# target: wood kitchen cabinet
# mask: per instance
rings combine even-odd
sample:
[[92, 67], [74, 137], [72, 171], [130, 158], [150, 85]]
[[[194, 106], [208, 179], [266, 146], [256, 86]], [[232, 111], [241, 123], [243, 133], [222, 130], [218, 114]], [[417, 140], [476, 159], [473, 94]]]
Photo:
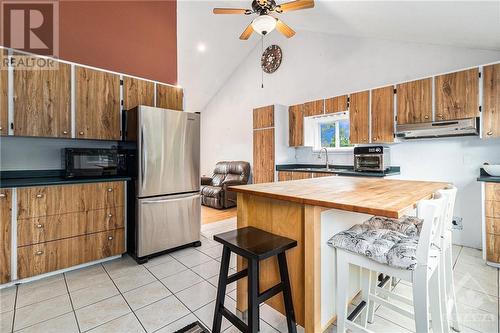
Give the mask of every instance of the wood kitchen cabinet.
[[343, 96], [338, 96], [326, 99], [325, 102], [325, 114], [335, 113], [347, 111], [348, 109], [348, 95], [341, 95]]
[[358, 144], [369, 143], [369, 91], [364, 91], [362, 92], [358, 92], [350, 95], [349, 115], [350, 117], [350, 144]]
[[304, 116], [306, 117], [320, 115], [324, 113], [324, 100], [322, 99], [320, 100], [312, 101], [304, 103]]
[[120, 140], [120, 79], [118, 75], [107, 72], [76, 66], [75, 70], [76, 96], [76, 138], [86, 139]]
[[486, 257], [488, 261], [495, 263], [500, 263], [500, 183], [485, 183], [485, 223]]
[[[67, 138], [71, 138], [71, 66], [68, 64], [54, 61], [55, 65], [53, 69], [39, 68], [35, 68], [27, 70], [14, 68], [13, 74], [14, 82], [14, 135], [21, 136], [54, 137]], [[15, 55], [17, 59], [25, 59], [32, 58], [31, 56]], [[19, 61], [28, 62], [27, 60], [17, 60]]]
[[9, 126], [8, 121], [8, 69], [3, 65], [7, 63], [7, 49], [0, 49], [0, 58], [1, 62], [0, 67], [0, 135], [7, 135]]
[[435, 120], [449, 120], [469, 118], [479, 116], [479, 87], [478, 83], [479, 73], [478, 68], [456, 72], [435, 77]]
[[432, 121], [432, 78], [425, 79], [419, 80], [398, 84], [397, 87], [397, 124], [412, 124], [430, 122]]
[[156, 86], [156, 106], [162, 108], [181, 111], [183, 110], [183, 89], [181, 88], [161, 84], [157, 83]]
[[129, 110], [139, 105], [155, 106], [154, 102], [155, 86], [154, 82], [139, 79], [130, 77], [123, 77], [123, 106], [124, 110]]
[[261, 183], [272, 182], [274, 181], [275, 151], [275, 147], [274, 143], [275, 139], [275, 132], [274, 128], [269, 128], [263, 129], [254, 130], [253, 137], [253, 183]]
[[371, 123], [372, 143], [390, 143], [394, 141], [394, 86], [388, 86], [381, 88], [375, 89], [371, 91]]
[[278, 181], [298, 180], [302, 179], [306, 179], [313, 178], [313, 173], [311, 172], [287, 171], [278, 171]]
[[500, 137], [500, 64], [499, 64], [484, 66], [483, 69], [483, 111], [482, 109], [483, 117], [483, 138], [496, 138]]
[[289, 146], [295, 147], [296, 146], [303, 146], [304, 142], [304, 131], [303, 127], [304, 119], [304, 107], [303, 103], [298, 105], [294, 105], [289, 107]]
[[11, 243], [12, 245], [11, 236], [11, 223], [12, 191], [9, 189], [0, 189], [0, 284], [2, 284], [11, 281]]
[[253, 109], [253, 128], [256, 129], [274, 127], [274, 105], [270, 105], [272, 106], [267, 106]]

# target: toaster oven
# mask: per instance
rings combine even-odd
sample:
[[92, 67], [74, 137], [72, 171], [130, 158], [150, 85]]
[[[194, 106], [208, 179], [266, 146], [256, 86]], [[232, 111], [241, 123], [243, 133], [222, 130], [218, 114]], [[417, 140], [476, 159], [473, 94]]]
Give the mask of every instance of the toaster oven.
[[390, 168], [390, 148], [385, 146], [363, 146], [359, 147], [354, 147], [354, 167], [355, 171], [384, 172]]

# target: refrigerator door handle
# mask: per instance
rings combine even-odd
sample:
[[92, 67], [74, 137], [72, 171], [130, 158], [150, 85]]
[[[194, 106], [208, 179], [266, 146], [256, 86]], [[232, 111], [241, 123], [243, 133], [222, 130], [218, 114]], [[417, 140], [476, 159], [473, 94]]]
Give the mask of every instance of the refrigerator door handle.
[[144, 128], [141, 128], [141, 148], [142, 152], [141, 157], [141, 180], [143, 181], [146, 179], [144, 178], [145, 172], [145, 162], [147, 150], [145, 149], [144, 142]]
[[146, 199], [142, 199], [142, 204], [158, 204], [168, 202], [172, 202], [184, 200], [188, 198], [193, 198], [198, 197], [201, 195], [198, 193], [194, 193], [196, 194], [188, 193], [190, 194], [172, 195], [168, 196], [168, 198], [164, 198], [164, 197], [156, 199], [152, 198]]

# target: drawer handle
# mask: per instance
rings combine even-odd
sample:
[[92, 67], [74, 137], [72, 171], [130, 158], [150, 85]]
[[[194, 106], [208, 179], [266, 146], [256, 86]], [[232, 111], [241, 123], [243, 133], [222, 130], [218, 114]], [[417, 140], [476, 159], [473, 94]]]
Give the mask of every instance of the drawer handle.
[[37, 194], [36, 193], [36, 198], [42, 198], [43, 196], [43, 194], [39, 194], [41, 193]]
[[43, 224], [38, 224], [35, 226], [39, 229], [43, 228], [44, 227]]
[[37, 251], [35, 254], [38, 256], [43, 254], [44, 252], [41, 250]]
[[4, 193], [0, 193], [0, 198], [5, 198], [6, 196], [6, 194]]
[[108, 236], [108, 240], [113, 240], [113, 236]]
[[68, 131], [64, 130], [66, 131], [63, 131], [63, 134], [66, 134], [64, 135], [68, 134]]
[[113, 215], [114, 214], [108, 213], [108, 217], [111, 218]]
[[80, 130], [79, 135], [84, 135], [84, 133], [85, 132], [81, 131]]
[[487, 133], [488, 137], [489, 136], [493, 135], [493, 133], [494, 132], [490, 131], [488, 132]]
[[429, 119], [429, 116], [427, 115], [423, 117], [426, 119]]
[[113, 188], [107, 188], [108, 193], [109, 192], [112, 192], [113, 190]]

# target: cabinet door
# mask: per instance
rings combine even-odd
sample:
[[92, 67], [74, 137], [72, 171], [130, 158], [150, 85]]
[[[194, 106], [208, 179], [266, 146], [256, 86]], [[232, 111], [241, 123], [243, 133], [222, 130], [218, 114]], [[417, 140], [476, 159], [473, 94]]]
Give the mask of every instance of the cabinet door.
[[432, 78], [430, 78], [403, 83], [397, 85], [397, 124], [410, 124], [430, 122], [432, 121]]
[[133, 108], [139, 105], [154, 106], [154, 82], [128, 77], [123, 77], [123, 96], [124, 110], [128, 110]]
[[369, 91], [355, 93], [350, 95], [350, 104], [349, 108], [350, 122], [350, 144], [356, 144], [369, 143]]
[[12, 205], [11, 196], [11, 190], [7, 189], [0, 189], [0, 284], [2, 284], [11, 281], [11, 271], [10, 273], [11, 265], [11, 203]]
[[313, 101], [305, 103], [304, 106], [304, 116], [308, 117], [311, 116], [320, 115], [324, 113], [324, 100], [316, 100], [318, 101]]
[[181, 111], [183, 110], [183, 92], [182, 88], [179, 88], [167, 85], [157, 84], [156, 87], [156, 106], [162, 108]]
[[447, 74], [435, 77], [435, 121], [461, 119], [479, 116], [479, 106], [478, 68]]
[[253, 183], [265, 183], [274, 181], [274, 172], [275, 158], [274, 153], [275, 149], [274, 140], [274, 128], [270, 128], [266, 129], [254, 130], [253, 139]]
[[274, 106], [272, 105], [270, 106], [262, 107], [254, 109], [253, 110], [253, 128], [256, 129], [263, 128], [274, 127]]
[[313, 173], [311, 172], [292, 172], [292, 179], [295, 180], [307, 179], [312, 178]]
[[304, 108], [303, 104], [298, 105], [289, 106], [289, 146], [303, 146], [304, 135], [303, 134], [303, 128]]
[[[70, 108], [71, 96], [71, 68], [69, 64], [54, 61], [56, 65], [55, 69], [14, 69], [14, 135], [21, 136], [56, 137], [71, 138], [71, 112]], [[24, 59], [28, 60], [31, 56], [14, 55], [18, 59]]]
[[483, 138], [489, 138], [500, 137], [500, 64], [484, 66], [483, 69]]
[[77, 66], [76, 71], [76, 137], [88, 139], [120, 140], [120, 80], [118, 75], [110, 73]]
[[394, 141], [394, 87], [392, 86], [385, 87], [372, 90], [371, 94], [371, 108], [372, 142], [375, 143], [389, 143]]
[[491, 262], [498, 263], [500, 263], [500, 236], [498, 235], [490, 234], [486, 234], [486, 259]]
[[348, 109], [348, 95], [343, 95], [341, 96], [333, 97], [325, 100], [325, 114], [341, 112], [349, 110]]
[[293, 180], [293, 172], [289, 171], [278, 171], [278, 181], [286, 181]]
[[9, 127], [8, 120], [8, 73], [7, 69], [4, 65], [7, 61], [7, 50], [1, 48], [0, 53], [0, 58], [1, 62], [0, 67], [0, 135], [8, 135], [8, 125]]

